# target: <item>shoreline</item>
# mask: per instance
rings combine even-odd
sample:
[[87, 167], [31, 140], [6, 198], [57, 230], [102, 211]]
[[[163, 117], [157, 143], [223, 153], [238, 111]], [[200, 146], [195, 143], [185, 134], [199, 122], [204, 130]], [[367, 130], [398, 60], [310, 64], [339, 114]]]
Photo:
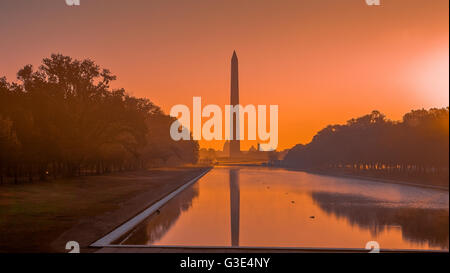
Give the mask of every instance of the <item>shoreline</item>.
[[100, 248], [107, 247], [127, 234], [131, 231], [143, 221], [165, 204], [177, 195], [188, 187], [195, 183], [202, 177], [208, 173], [212, 168], [207, 168], [197, 176], [181, 185], [173, 191], [169, 193], [165, 196], [161, 198], [156, 200], [152, 200], [152, 203], [147, 207], [116, 227], [107, 234], [101, 238], [100, 238], [91, 244], [90, 247], [95, 247]]
[[209, 168], [204, 166], [192, 166], [190, 167], [176, 167], [158, 168], [141, 171], [118, 173], [100, 176], [82, 177], [67, 179], [62, 179], [33, 184], [5, 185], [0, 186], [0, 231], [3, 235], [0, 239], [0, 252], [29, 253], [37, 252], [46, 253], [64, 253], [69, 251], [65, 249], [67, 241], [78, 241], [81, 253], [93, 252], [99, 249], [88, 247], [95, 241], [104, 236], [134, 216], [183, 185]]
[[366, 180], [383, 183], [390, 184], [396, 184], [410, 186], [425, 188], [444, 191], [449, 191], [449, 187], [434, 185], [430, 185], [424, 184], [405, 181], [392, 179], [380, 178], [375, 177], [371, 176], [366, 176], [347, 174], [340, 173], [329, 171], [323, 171], [304, 169], [299, 168], [279, 167], [280, 168], [292, 171], [300, 171], [318, 175], [321, 175], [337, 177], [353, 179]]

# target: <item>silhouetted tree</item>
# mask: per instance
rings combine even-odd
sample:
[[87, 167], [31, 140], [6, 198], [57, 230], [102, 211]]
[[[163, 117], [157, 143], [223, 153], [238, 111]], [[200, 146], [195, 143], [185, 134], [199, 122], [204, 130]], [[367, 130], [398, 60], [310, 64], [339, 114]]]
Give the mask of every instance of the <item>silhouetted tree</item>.
[[350, 120], [344, 125], [331, 125], [318, 132], [311, 142], [306, 145], [298, 145], [289, 151], [284, 160], [284, 164], [290, 167], [309, 169], [345, 169], [360, 173], [366, 172], [382, 174], [389, 176], [408, 176], [439, 177], [441, 183], [448, 184], [449, 150], [449, 107], [443, 109], [415, 110], [405, 114], [402, 121], [398, 122], [387, 120], [385, 116], [377, 111], [359, 118]]
[[19, 177], [27, 175], [31, 182], [36, 174], [42, 181], [48, 174], [73, 176], [88, 173], [101, 173], [146, 167], [149, 163], [154, 163], [155, 158], [162, 158], [165, 163], [170, 157], [176, 157], [179, 163], [195, 163], [198, 156], [198, 145], [197, 141], [175, 142], [170, 138], [169, 127], [173, 119], [162, 112], [160, 108], [147, 99], [133, 97], [127, 94], [124, 89], [111, 90], [110, 83], [117, 78], [107, 69], [102, 69], [91, 60], [77, 60], [58, 54], [54, 54], [49, 58], [45, 58], [42, 65], [35, 71], [31, 65], [27, 65], [18, 72], [19, 84], [7, 82], [5, 78], [0, 78], [0, 177], [9, 176]]

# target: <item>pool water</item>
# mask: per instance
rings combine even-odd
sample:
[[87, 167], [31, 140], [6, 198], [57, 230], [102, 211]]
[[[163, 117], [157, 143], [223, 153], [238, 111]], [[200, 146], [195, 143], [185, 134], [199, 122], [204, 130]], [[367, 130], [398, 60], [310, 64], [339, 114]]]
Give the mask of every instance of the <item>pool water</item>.
[[377, 241], [382, 249], [429, 249], [448, 250], [449, 242], [449, 192], [411, 186], [376, 182], [367, 180], [343, 178], [277, 169], [253, 167], [216, 167], [198, 181], [176, 196], [124, 237], [120, 243], [124, 245], [181, 246], [243, 247], [364, 248], [368, 241]]

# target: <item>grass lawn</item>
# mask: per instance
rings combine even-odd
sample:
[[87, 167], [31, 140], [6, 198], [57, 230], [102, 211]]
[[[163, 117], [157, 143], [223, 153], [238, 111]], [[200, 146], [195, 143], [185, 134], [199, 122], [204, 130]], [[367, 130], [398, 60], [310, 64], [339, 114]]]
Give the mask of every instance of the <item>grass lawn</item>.
[[14, 185], [0, 185], [0, 252], [65, 252], [65, 243], [71, 239], [79, 242], [83, 251], [88, 251], [87, 246], [148, 206], [183, 184], [200, 174], [205, 168], [183, 167], [185, 168], [174, 168], [154, 169], [145, 171], [121, 173], [101, 176], [82, 177]]

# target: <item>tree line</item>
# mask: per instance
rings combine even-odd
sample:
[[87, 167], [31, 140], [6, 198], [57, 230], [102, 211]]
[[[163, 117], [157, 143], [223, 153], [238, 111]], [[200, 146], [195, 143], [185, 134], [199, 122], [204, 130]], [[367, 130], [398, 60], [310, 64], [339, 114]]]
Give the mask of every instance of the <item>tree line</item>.
[[[317, 133], [309, 144], [305, 145], [300, 144], [291, 149], [284, 159], [283, 164], [290, 167], [309, 169], [319, 169], [326, 170], [333, 169], [348, 170], [358, 173], [365, 173], [380, 174], [385, 176], [438, 178], [440, 184], [448, 184], [449, 162], [449, 107], [440, 109], [414, 110], [404, 115], [402, 121], [394, 121], [387, 119], [385, 115], [377, 111], [349, 121], [343, 125], [330, 125]], [[425, 182], [433, 182], [425, 178]]]
[[101, 68], [90, 59], [78, 60], [59, 54], [52, 54], [50, 58], [45, 58], [40, 66], [35, 71], [32, 65], [26, 65], [17, 72], [17, 82], [8, 82], [5, 77], [0, 78], [0, 183], [6, 178], [17, 182], [24, 177], [31, 181], [36, 178], [43, 180], [47, 177], [71, 176], [87, 174], [100, 174], [110, 172], [143, 168], [154, 165], [168, 164], [197, 163], [199, 144], [195, 141], [185, 141], [175, 142], [170, 138], [169, 129], [174, 118], [164, 114], [161, 109], [146, 98], [137, 98], [130, 95], [123, 89], [112, 89], [109, 84], [117, 78], [107, 69]]

